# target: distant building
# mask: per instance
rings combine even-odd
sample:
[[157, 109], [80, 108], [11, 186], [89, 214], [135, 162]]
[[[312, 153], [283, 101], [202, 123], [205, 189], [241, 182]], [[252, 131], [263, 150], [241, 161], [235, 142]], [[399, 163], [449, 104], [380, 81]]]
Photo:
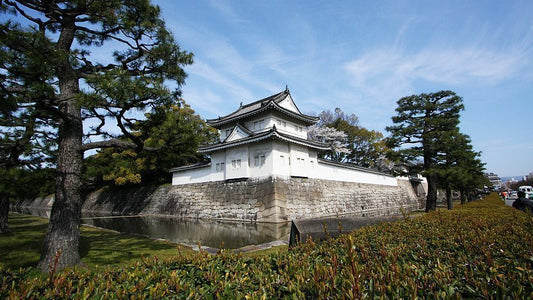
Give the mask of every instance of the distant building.
[[486, 173], [485, 175], [491, 183], [494, 190], [498, 190], [503, 187], [503, 184], [500, 178], [497, 174], [490, 172], [492, 173]]
[[525, 180], [533, 180], [533, 172], [529, 173], [529, 174], [525, 176]]

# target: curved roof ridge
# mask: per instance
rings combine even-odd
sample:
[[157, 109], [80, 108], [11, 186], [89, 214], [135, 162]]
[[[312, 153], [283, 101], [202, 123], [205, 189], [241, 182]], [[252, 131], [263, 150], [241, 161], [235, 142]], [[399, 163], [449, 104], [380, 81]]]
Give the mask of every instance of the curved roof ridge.
[[[286, 95], [290, 95], [290, 91], [287, 89], [278, 93], [264, 98], [245, 105], [241, 105], [241, 109], [242, 108], [254, 105], [258, 103], [262, 103], [263, 104], [265, 102], [275, 101], [276, 103], [281, 101], [285, 99]], [[281, 97], [279, 96], [284, 95], [285, 97]]]
[[[237, 110], [225, 116], [207, 120], [208, 125], [215, 127], [248, 117], [261, 112], [271, 107], [273, 107], [279, 111], [299, 120], [312, 124], [316, 123], [320, 118], [303, 114], [302, 114], [292, 99], [288, 88], [281, 92], [251, 103], [245, 105], [241, 105]], [[281, 106], [279, 103], [286, 99], [288, 95], [296, 108], [296, 112]]]
[[238, 109], [224, 116], [213, 119], [208, 119], [207, 122], [220, 120], [228, 118], [233, 115], [247, 108], [261, 104], [259, 107], [263, 107], [265, 105], [265, 101], [267, 103], [273, 100], [277, 102], [281, 101], [286, 98], [279, 97], [282, 95], [290, 95], [290, 92], [287, 88], [286, 90], [259, 100], [254, 101], [250, 103], [242, 105], [242, 101]]

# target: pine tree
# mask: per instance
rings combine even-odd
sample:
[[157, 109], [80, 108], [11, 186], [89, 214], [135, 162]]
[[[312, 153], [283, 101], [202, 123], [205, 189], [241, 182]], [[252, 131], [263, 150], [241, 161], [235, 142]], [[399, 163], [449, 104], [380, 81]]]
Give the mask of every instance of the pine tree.
[[469, 136], [461, 133], [457, 130], [445, 132], [441, 135], [440, 141], [443, 147], [442, 152], [438, 154], [440, 155], [437, 175], [440, 185], [445, 189], [448, 209], [453, 209], [452, 194], [452, 188], [461, 192], [462, 203], [472, 188], [478, 187], [483, 181], [484, 175], [484, 166], [478, 158], [480, 153], [473, 150]]
[[94, 155], [85, 159], [85, 170], [84, 175], [85, 181], [93, 188], [97, 188], [105, 184], [113, 184], [119, 186], [137, 184], [156, 184], [170, 181], [169, 170], [173, 167], [177, 167], [201, 161], [206, 158], [197, 151], [199, 145], [208, 144], [218, 140], [218, 132], [213, 128], [208, 126], [202, 118], [182, 100], [180, 104], [169, 107], [161, 106], [146, 114], [146, 119], [135, 124], [134, 133], [142, 139], [147, 146], [158, 149], [155, 151], [107, 148], [100, 150]]
[[[53, 129], [57, 125], [54, 117], [43, 118], [47, 113], [45, 109], [34, 104], [40, 97], [42, 92], [41, 83], [34, 81], [34, 75], [33, 70], [40, 68], [37, 61], [22, 60], [15, 51], [11, 51], [7, 46], [7, 39], [3, 38], [0, 41], [0, 59], [5, 66], [20, 70], [26, 68], [28, 72], [21, 72], [16, 79], [10, 74], [6, 72], [0, 72], [0, 175], [0, 233], [9, 233], [8, 217], [10, 202], [25, 196], [20, 193], [19, 182], [29, 174], [37, 173], [42, 169], [51, 166], [55, 157], [57, 130]], [[7, 33], [3, 25], [0, 29], [0, 36], [4, 38]], [[13, 85], [14, 80], [23, 83], [20, 85]]]
[[436, 210], [439, 155], [444, 150], [441, 138], [445, 133], [456, 130], [459, 123], [460, 112], [463, 108], [462, 99], [451, 91], [441, 91], [435, 93], [415, 95], [404, 97], [398, 100], [396, 109], [397, 115], [392, 117], [393, 125], [386, 128], [391, 134], [387, 141], [387, 145], [391, 148], [396, 149], [403, 162], [411, 166], [411, 172], [421, 172], [428, 180], [428, 191], [426, 205], [426, 211]]
[[[1, 59], [0, 73], [3, 77], [2, 89], [7, 96], [17, 92], [31, 90], [33, 97], [28, 101], [17, 97], [12, 110], [15, 115], [21, 110], [31, 107], [43, 113], [34, 117], [46, 123], [56, 119], [57, 141], [57, 158], [55, 162], [57, 172], [55, 199], [38, 267], [44, 271], [54, 268], [58, 269], [82, 263], [78, 251], [82, 197], [81, 192], [81, 174], [84, 151], [105, 147], [132, 147], [138, 149], [145, 148], [142, 139], [131, 133], [130, 129], [139, 117], [138, 111], [175, 103], [186, 75], [181, 66], [192, 63], [192, 54], [182, 51], [166, 28], [158, 7], [151, 4], [148, 0], [66, 1], [22, 1], [6, 0], [1, 3], [2, 20], [7, 20], [0, 23]], [[89, 50], [104, 46], [116, 48], [107, 52], [111, 54], [107, 58], [92, 54]], [[116, 139], [117, 133], [105, 129], [116, 128], [129, 140]], [[173, 89], [168, 88], [168, 83], [173, 83]]]

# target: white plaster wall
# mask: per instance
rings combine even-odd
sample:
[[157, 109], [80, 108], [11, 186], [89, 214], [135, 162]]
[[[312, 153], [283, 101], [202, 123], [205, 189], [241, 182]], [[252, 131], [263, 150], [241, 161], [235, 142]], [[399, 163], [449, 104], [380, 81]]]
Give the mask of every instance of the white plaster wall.
[[[273, 170], [274, 162], [274, 154], [272, 150], [273, 146], [273, 142], [265, 142], [254, 144], [249, 146], [249, 173], [250, 177], [262, 177], [271, 176]], [[260, 165], [261, 156], [263, 155], [265, 156], [265, 160], [264, 165], [255, 166], [255, 158], [257, 155]]]
[[[283, 133], [287, 133], [305, 139], [307, 138], [307, 126], [302, 123], [297, 123], [286, 120], [284, 116], [279, 116], [275, 114], [270, 113], [265, 115], [251, 119], [243, 124], [248, 129], [256, 133], [266, 131], [270, 129], [275, 125], [277, 130]], [[256, 127], [254, 130], [254, 122], [258, 122], [263, 120], [261, 127]], [[222, 138], [222, 132], [221, 135]]]
[[271, 116], [270, 122], [271, 126], [275, 125], [278, 132], [293, 134], [294, 134], [293, 129], [292, 125], [291, 127], [291, 122], [286, 121], [288, 120], [283, 119], [283, 117], [275, 115], [271, 115], [270, 118]]
[[[423, 192], [426, 194], [428, 193], [428, 187], [427, 178], [417, 173], [416, 178], [421, 180], [420, 184], [421, 184]], [[408, 176], [399, 176], [398, 179], [408, 181], [410, 180]]]
[[357, 170], [330, 165], [318, 162], [318, 165], [315, 171], [311, 172], [312, 176], [308, 176], [311, 178], [340, 181], [360, 183], [376, 184], [381, 185], [398, 186], [397, 179], [393, 176], [380, 174], [376, 174]]
[[[309, 154], [308, 152], [309, 158], [309, 163], [307, 171], [310, 174], [315, 174], [318, 170], [318, 164], [317, 153], [315, 150], [309, 149]], [[314, 175], [312, 175], [308, 177], [314, 178]]]
[[281, 126], [278, 125], [281, 125], [277, 123], [277, 118], [275, 118], [272, 114], [268, 114], [266, 117], [266, 127], [269, 129], [273, 127], [275, 125], [277, 130], [279, 131]]
[[[173, 173], [172, 185], [216, 181], [238, 178], [277, 176], [284, 178], [296, 176], [329, 180], [384, 185], [397, 186], [397, 180], [393, 176], [368, 172], [326, 164], [318, 161], [316, 151], [303, 146], [277, 141], [240, 146], [211, 154], [211, 166]], [[265, 165], [255, 167], [255, 155], [265, 155]], [[232, 160], [240, 160], [240, 167], [235, 169], [232, 164]], [[217, 171], [216, 164], [224, 161], [224, 169]]]
[[[279, 177], [286, 178], [292, 176], [299, 176], [320, 179], [339, 181], [394, 186], [398, 186], [397, 179], [393, 176], [381, 174], [377, 174], [334, 166], [318, 162], [311, 163], [313, 156], [308, 160], [308, 164], [304, 167], [298, 168], [296, 167], [292, 168], [293, 171], [289, 173], [288, 161], [286, 159], [284, 165], [278, 155], [284, 155], [283, 145], [278, 143], [272, 152], [266, 156], [265, 165], [259, 168], [253, 168], [253, 159], [251, 162], [252, 166], [248, 168], [248, 161], [241, 161], [241, 169], [232, 171], [231, 160], [229, 164], [226, 168], [228, 175], [224, 178], [224, 172], [217, 172], [213, 168], [214, 164], [212, 162], [211, 167], [206, 167], [173, 173], [172, 184], [175, 185], [216, 181], [221, 181], [227, 179], [249, 177], [265, 177], [270, 176], [270, 171], [274, 175]], [[260, 146], [249, 151], [252, 153], [256, 150], [261, 150]]]
[[[230, 179], [239, 178], [249, 177], [249, 168], [248, 161], [249, 163], [248, 146], [247, 145], [226, 149], [226, 179]], [[233, 160], [237, 161], [240, 160], [240, 166], [234, 167], [232, 163]]]
[[[219, 151], [221, 152], [211, 154], [211, 171], [212, 173], [210, 177], [210, 181], [217, 181], [224, 180], [226, 175], [225, 175], [227, 167], [226, 162], [226, 156], [225, 151]], [[219, 168], [219, 170], [217, 173], [217, 164], [219, 164]], [[220, 165], [222, 163], [224, 163], [224, 167]]]
[[304, 124], [300, 123], [296, 123], [288, 122], [287, 127], [290, 123], [290, 130], [288, 131], [292, 131], [293, 134], [301, 138], [306, 139], [307, 139], [307, 126]]
[[284, 117], [277, 116], [272, 114], [271, 119], [271, 123], [276, 125], [276, 129], [280, 132], [290, 134], [296, 136], [300, 138], [307, 139], [307, 131], [308, 129], [306, 125], [302, 123], [297, 123], [283, 119]]
[[178, 172], [174, 172], [172, 178], [172, 185], [179, 185], [183, 184], [196, 183], [213, 181], [211, 177], [212, 172], [210, 167], [206, 165], [206, 167], [189, 170]]
[[233, 126], [228, 126], [226, 127], [222, 127], [219, 131], [220, 140], [221, 142], [225, 140], [230, 133], [231, 135], [231, 132], [233, 128]]
[[[269, 130], [272, 126], [273, 125], [269, 124], [270, 120], [270, 115], [259, 115], [259, 116], [249, 120], [244, 123], [244, 125], [247, 129], [256, 133], [265, 131]], [[253, 123], [257, 122], [257, 124]]]
[[281, 142], [274, 142], [272, 147], [273, 147], [272, 155], [273, 161], [272, 174], [277, 176], [284, 177], [289, 177], [290, 175], [289, 155], [288, 144]]
[[310, 165], [308, 149], [307, 147], [302, 146], [294, 144], [289, 144], [290, 155], [289, 153], [290, 159], [290, 176], [313, 177], [309, 175], [310, 170], [309, 169]]

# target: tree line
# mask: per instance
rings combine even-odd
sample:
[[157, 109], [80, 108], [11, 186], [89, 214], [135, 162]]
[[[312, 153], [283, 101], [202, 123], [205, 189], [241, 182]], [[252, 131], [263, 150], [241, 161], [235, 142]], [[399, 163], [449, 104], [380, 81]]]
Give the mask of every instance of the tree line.
[[[169, 168], [206, 159], [195, 151], [199, 145], [215, 141], [218, 135], [180, 97], [186, 74], [182, 67], [193, 63], [193, 54], [181, 49], [162, 19], [159, 8], [148, 0], [68, 1], [39, 1], [5, 0], [0, 3], [1, 20], [0, 27], [0, 178], [0, 230], [8, 232], [7, 219], [9, 199], [54, 193], [55, 199], [38, 266], [43, 271], [82, 264], [78, 251], [81, 208], [85, 191], [108, 184], [120, 186], [142, 182], [156, 184], [167, 178]], [[320, 124], [310, 132], [313, 138], [331, 143], [333, 150], [320, 153], [321, 157], [401, 174], [420, 173], [428, 178], [429, 189], [427, 211], [436, 209], [436, 186], [460, 190], [462, 195], [478, 185], [483, 167], [478, 153], [472, 150], [469, 137], [459, 132], [459, 111], [463, 109], [460, 98], [448, 90], [439, 93], [415, 95], [399, 99], [393, 126], [387, 127], [390, 137], [384, 138], [381, 133], [359, 126], [357, 117], [339, 110], [322, 112]], [[94, 55], [89, 50], [103, 46], [113, 48], [108, 58]]]
[[320, 157], [340, 162], [351, 163], [361, 166], [392, 173], [396, 175], [413, 176], [420, 174], [426, 178], [428, 186], [426, 205], [426, 211], [436, 210], [438, 188], [445, 190], [448, 209], [453, 207], [452, 190], [460, 192], [461, 203], [465, 203], [474, 192], [488, 183], [484, 173], [484, 164], [480, 158], [480, 152], [474, 151], [470, 137], [459, 130], [460, 112], [464, 109], [463, 99], [452, 91], [444, 91], [403, 97], [397, 101], [396, 116], [392, 117], [393, 125], [386, 128], [390, 135], [385, 137], [379, 132], [361, 127], [355, 114], [347, 114], [337, 107], [334, 112], [326, 111], [319, 114], [321, 122], [316, 126], [310, 129], [309, 138], [332, 144], [331, 150], [320, 152]]

